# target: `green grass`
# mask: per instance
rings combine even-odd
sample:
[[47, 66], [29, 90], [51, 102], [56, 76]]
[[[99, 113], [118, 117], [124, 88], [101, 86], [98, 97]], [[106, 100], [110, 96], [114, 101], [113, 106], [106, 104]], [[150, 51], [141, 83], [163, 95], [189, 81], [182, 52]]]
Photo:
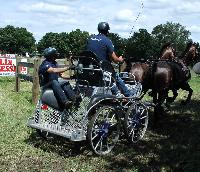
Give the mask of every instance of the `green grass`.
[[14, 92], [14, 78], [10, 78], [0, 77], [0, 152], [0, 171], [67, 171], [71, 172], [80, 171], [102, 171], [124, 172], [139, 171], [191, 171], [193, 172], [200, 171], [200, 90], [200, 77], [194, 74], [190, 84], [194, 91], [191, 103], [185, 106], [180, 106], [180, 101], [185, 98], [186, 92], [180, 90], [178, 98], [172, 106], [170, 111], [160, 117], [157, 129], [151, 129], [153, 115], [150, 116], [150, 124], [147, 132], [143, 140], [134, 145], [129, 145], [123, 138], [114, 149], [113, 154], [103, 157], [98, 157], [92, 154], [86, 143], [82, 143], [80, 151], [78, 151], [78, 145], [65, 139], [60, 137], [50, 138], [47, 140], [43, 139], [36, 134], [35, 130], [28, 128], [26, 125], [28, 117], [31, 117], [35, 107], [31, 103], [31, 83], [27, 82], [21, 82], [21, 89], [19, 93]]

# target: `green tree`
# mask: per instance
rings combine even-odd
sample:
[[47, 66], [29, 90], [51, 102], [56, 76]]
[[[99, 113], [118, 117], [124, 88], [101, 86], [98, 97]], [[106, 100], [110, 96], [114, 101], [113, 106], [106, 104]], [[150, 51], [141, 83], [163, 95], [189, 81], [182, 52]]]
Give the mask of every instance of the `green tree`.
[[4, 28], [0, 28], [0, 48], [3, 52], [7, 53], [24, 54], [27, 52], [32, 53], [35, 49], [35, 38], [34, 38], [32, 33], [26, 30], [28, 29], [24, 28], [16, 27], [9, 25]]
[[114, 33], [109, 33], [108, 37], [111, 39], [115, 49], [116, 54], [120, 55], [124, 54], [125, 43], [125, 39], [121, 38], [118, 34]]
[[68, 36], [70, 37], [68, 38], [66, 43], [69, 45], [69, 50], [73, 53], [71, 54], [77, 55], [82, 51], [85, 49], [88, 37], [89, 37], [89, 33], [85, 31], [81, 31], [80, 29], [76, 29], [75, 31], [70, 32]]
[[44, 49], [49, 47], [53, 47], [57, 48], [57, 46], [59, 38], [59, 34], [58, 33], [48, 32], [50, 33], [46, 33], [38, 43], [37, 48], [37, 50], [41, 53], [42, 53]]
[[152, 54], [152, 38], [150, 33], [148, 33], [146, 29], [139, 29], [139, 32], [134, 32], [133, 36], [131, 38], [127, 39], [126, 48], [126, 54], [127, 56], [136, 60], [143, 59], [147, 59], [151, 58]]
[[154, 54], [152, 55], [156, 56], [158, 55], [161, 48], [163, 44], [167, 43], [165, 42], [170, 42], [174, 44], [175, 47], [174, 48], [179, 52], [183, 52], [186, 44], [189, 39], [190, 34], [191, 35], [190, 31], [186, 30], [186, 28], [180, 24], [178, 23], [167, 22], [166, 24], [161, 24], [154, 27], [152, 33], [151, 32], [154, 42]]
[[89, 33], [84, 31], [80, 31], [80, 29], [76, 29], [76, 30], [69, 33], [64, 32], [60, 33], [51, 33], [53, 32], [46, 33], [38, 43], [38, 50], [41, 54], [45, 48], [51, 47], [55, 47], [58, 51], [60, 53], [60, 57], [62, 58], [65, 57], [69, 57], [69, 54], [70, 52], [74, 54], [74, 55], [78, 55], [85, 47], [88, 36], [89, 38]]

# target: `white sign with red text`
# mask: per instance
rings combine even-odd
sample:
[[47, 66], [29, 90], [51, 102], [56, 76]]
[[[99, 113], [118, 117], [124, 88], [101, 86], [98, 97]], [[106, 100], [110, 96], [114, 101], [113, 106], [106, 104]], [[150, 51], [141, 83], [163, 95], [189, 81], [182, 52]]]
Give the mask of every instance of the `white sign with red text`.
[[[16, 58], [15, 54], [0, 54], [0, 76], [15, 76], [16, 68]], [[27, 74], [27, 67], [22, 67], [21, 65], [20, 69], [20, 73], [25, 74]], [[27, 59], [23, 59], [20, 61], [24, 62], [27, 62]]]

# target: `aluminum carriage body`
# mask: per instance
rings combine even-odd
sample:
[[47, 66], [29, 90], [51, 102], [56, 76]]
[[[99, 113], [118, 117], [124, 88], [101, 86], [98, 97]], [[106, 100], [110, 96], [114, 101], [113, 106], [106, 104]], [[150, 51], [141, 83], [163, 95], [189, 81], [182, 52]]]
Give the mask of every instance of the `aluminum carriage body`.
[[[135, 110], [138, 108], [130, 104], [136, 104], [140, 106], [138, 102], [135, 98], [141, 93], [141, 85], [127, 83], [131, 88], [135, 88], [135, 95], [131, 98], [129, 98], [127, 103], [122, 103], [122, 99], [111, 94], [111, 87], [113, 83], [111, 73], [113, 72], [108, 70], [109, 65], [106, 63], [99, 62], [93, 54], [87, 52], [81, 55], [76, 57], [77, 61], [75, 71], [75, 83], [73, 87], [75, 91], [81, 94], [82, 100], [79, 104], [74, 105], [68, 109], [64, 109], [60, 106], [55, 97], [52, 89], [48, 88], [41, 88], [41, 95], [34, 112], [33, 117], [28, 119], [28, 126], [35, 129], [41, 133], [49, 134], [50, 133], [67, 138], [72, 141], [79, 141], [88, 140], [94, 152], [99, 155], [104, 155], [110, 152], [118, 141], [121, 127], [121, 120], [124, 120], [125, 132], [130, 141], [134, 142], [142, 138], [146, 130], [148, 119], [148, 114], [143, 115], [144, 112], [147, 113], [145, 105], [142, 104], [144, 110]], [[140, 116], [142, 113], [143, 124], [140, 126]], [[134, 135], [136, 131], [141, 135], [135, 137]], [[142, 136], [139, 128], [143, 128]], [[139, 114], [136, 120], [135, 114]], [[104, 66], [104, 69], [101, 67]]]

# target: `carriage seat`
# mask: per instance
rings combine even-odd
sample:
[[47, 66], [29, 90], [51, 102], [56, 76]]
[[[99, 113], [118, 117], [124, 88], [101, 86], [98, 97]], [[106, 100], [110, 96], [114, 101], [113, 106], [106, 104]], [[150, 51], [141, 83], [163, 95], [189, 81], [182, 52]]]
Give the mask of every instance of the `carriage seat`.
[[61, 106], [59, 104], [56, 98], [52, 89], [50, 88], [45, 87], [41, 87], [42, 92], [41, 93], [41, 99], [42, 103], [47, 105], [55, 109], [59, 110], [63, 110]]
[[101, 87], [105, 86], [105, 84], [103, 76], [103, 70], [109, 71], [113, 71], [110, 69], [111, 70], [107, 70], [110, 68], [109, 63], [108, 63], [105, 61], [100, 61], [96, 55], [93, 52], [89, 51], [83, 51], [78, 57], [78, 64], [79, 68], [81, 65], [82, 70], [77, 73], [77, 79], [79, 83], [82, 81], [82, 84], [86, 84], [86, 83], [90, 86], [96, 86]]

